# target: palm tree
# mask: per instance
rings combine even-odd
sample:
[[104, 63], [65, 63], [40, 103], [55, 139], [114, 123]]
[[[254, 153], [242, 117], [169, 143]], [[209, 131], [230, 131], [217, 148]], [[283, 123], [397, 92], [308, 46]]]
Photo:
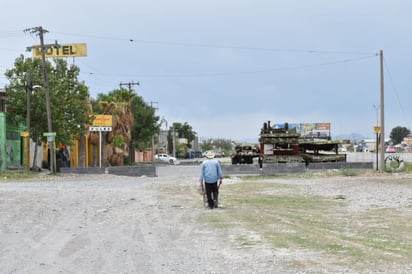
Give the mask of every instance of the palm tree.
[[132, 90], [120, 89], [112, 92], [108, 95], [103, 97], [99, 104], [103, 114], [108, 115], [112, 115], [112, 131], [107, 133], [106, 136], [105, 141], [107, 141], [107, 145], [105, 145], [105, 154], [110, 165], [122, 165], [124, 161], [124, 157], [129, 155], [128, 149], [131, 138], [131, 131], [134, 120], [131, 108], [131, 103], [135, 94]]

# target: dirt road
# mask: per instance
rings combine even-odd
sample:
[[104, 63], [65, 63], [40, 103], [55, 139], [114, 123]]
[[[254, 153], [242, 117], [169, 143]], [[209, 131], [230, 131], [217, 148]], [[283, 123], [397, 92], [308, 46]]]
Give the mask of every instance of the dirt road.
[[[105, 175], [83, 176], [66, 176], [45, 181], [11, 182], [4, 180], [0, 183], [0, 273], [185, 273], [240, 272], [246, 269], [260, 269], [253, 262], [253, 257], [259, 254], [243, 254], [238, 250], [234, 249], [219, 236], [219, 232], [205, 226], [199, 226], [191, 221], [205, 210], [202, 206], [193, 176], [168, 179], [120, 177]], [[196, 204], [172, 203], [165, 193], [159, 192], [162, 185], [177, 184], [193, 184], [192, 192], [184, 195], [192, 195], [200, 201]]]
[[[226, 208], [211, 211], [204, 208], [197, 187], [197, 169], [184, 173], [177, 167], [169, 167], [156, 178], [140, 178], [106, 175], [62, 175], [58, 177], [45, 176], [40, 180], [10, 182], [4, 177], [0, 182], [0, 273], [258, 273], [292, 273], [333, 272], [330, 266], [323, 268], [321, 263], [314, 268], [305, 269], [305, 266], [292, 267], [287, 263], [291, 258], [295, 259], [301, 256], [315, 256], [311, 254], [301, 254], [283, 249], [274, 252], [272, 248], [263, 244], [250, 248], [235, 244], [224, 228], [220, 229], [197, 221], [198, 217], [203, 214], [221, 214]], [[313, 181], [299, 180], [297, 183], [305, 186], [309, 191], [323, 195], [334, 194], [338, 185], [329, 186], [329, 193], [321, 193], [328, 190]], [[401, 201], [403, 207], [411, 205], [412, 192], [411, 187], [405, 186], [398, 192], [392, 194]], [[345, 195], [358, 195], [358, 190], [352, 188], [353, 193], [337, 192]], [[226, 184], [236, 183], [239, 179], [235, 178], [225, 180]], [[173, 190], [175, 185], [186, 191], [180, 193]], [[174, 176], [162, 176], [174, 169]], [[384, 198], [384, 202], [390, 203], [391, 198]], [[386, 193], [382, 193], [382, 197], [388, 197]], [[366, 200], [359, 198], [360, 204]], [[230, 236], [237, 232], [231, 231]], [[375, 197], [378, 204], [380, 199]]]

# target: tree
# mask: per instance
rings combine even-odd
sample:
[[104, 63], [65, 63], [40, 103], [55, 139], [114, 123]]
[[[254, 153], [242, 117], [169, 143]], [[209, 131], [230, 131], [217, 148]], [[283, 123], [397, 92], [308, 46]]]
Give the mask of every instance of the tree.
[[136, 150], [143, 150], [149, 147], [152, 147], [152, 141], [154, 140], [155, 136], [159, 132], [161, 124], [159, 122], [159, 117], [155, 115], [155, 108], [146, 104], [141, 96], [135, 96], [132, 101], [132, 110], [134, 118], [134, 123], [132, 129], [132, 138], [135, 143]]
[[[48, 76], [50, 97], [50, 103], [53, 131], [56, 132], [56, 144], [64, 144], [71, 145], [74, 140], [85, 134], [89, 123], [90, 106], [88, 89], [84, 84], [78, 80], [79, 70], [78, 66], [72, 65], [68, 66], [66, 60], [60, 59], [54, 59], [53, 63], [46, 61], [46, 72]], [[30, 95], [30, 100], [31, 104], [30, 111], [30, 126], [29, 130], [32, 141], [39, 142], [44, 139], [43, 133], [48, 131], [45, 99], [44, 86], [42, 74], [42, 64], [40, 59], [30, 58], [25, 59], [23, 54], [14, 61], [14, 68], [6, 71], [5, 75], [8, 79], [10, 84], [6, 86], [8, 110], [8, 122], [19, 125], [25, 124], [27, 112], [27, 92], [34, 90]], [[37, 163], [33, 161], [33, 168]], [[37, 159], [35, 154], [33, 159]]]
[[[169, 143], [168, 149], [169, 153], [173, 153], [173, 146], [175, 146], [176, 154], [178, 155], [182, 155], [186, 153], [191, 147], [191, 142], [195, 139], [196, 135], [196, 133], [188, 123], [186, 121], [184, 124], [177, 122], [176, 122], [169, 128], [168, 139], [168, 145]], [[188, 141], [182, 145], [179, 144], [176, 139], [185, 139]], [[173, 138], [173, 133], [175, 134], [175, 138]]]
[[[112, 131], [105, 134], [105, 140], [112, 149], [104, 149], [108, 154], [106, 159], [108, 160], [111, 165], [123, 165], [124, 160], [124, 156], [128, 156], [128, 149], [131, 139], [131, 130], [134, 120], [132, 110], [132, 101], [136, 94], [131, 90], [121, 88], [121, 89], [114, 90], [107, 95], [99, 94], [97, 102], [99, 106], [95, 108], [102, 112], [99, 114], [112, 115]], [[122, 140], [122, 142], [118, 142], [118, 140]]]
[[405, 136], [406, 137], [411, 134], [410, 130], [405, 127], [398, 126], [394, 128], [393, 128], [390, 134], [390, 138], [394, 145], [400, 144], [403, 140]]
[[208, 150], [224, 152], [226, 154], [224, 155], [229, 155], [232, 153], [233, 149], [233, 141], [228, 139], [214, 139], [211, 138], [202, 140], [200, 145], [203, 151], [207, 151]]
[[[142, 150], [152, 146], [152, 142], [155, 135], [159, 131], [160, 125], [158, 122], [160, 118], [155, 115], [155, 109], [144, 102], [141, 96], [137, 95], [134, 90], [124, 89], [112, 90], [109, 94], [99, 93], [96, 100], [92, 100], [93, 108], [96, 114], [108, 114], [113, 115], [113, 130], [106, 139], [109, 144], [120, 135], [123, 137], [122, 147], [117, 146], [117, 148], [122, 150], [113, 150], [113, 154], [121, 154], [127, 156], [128, 152], [127, 150], [132, 140], [135, 144], [135, 149]], [[113, 159], [116, 158], [118, 162], [120, 160], [119, 155], [109, 156]]]

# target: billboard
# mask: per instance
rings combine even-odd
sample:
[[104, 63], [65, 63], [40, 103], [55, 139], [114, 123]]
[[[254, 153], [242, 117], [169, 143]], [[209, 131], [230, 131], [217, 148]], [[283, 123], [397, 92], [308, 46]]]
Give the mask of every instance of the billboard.
[[[85, 43], [80, 43], [78, 44], [59, 44], [51, 45], [47, 46], [47, 48], [45, 52], [45, 57], [47, 58], [70, 57], [82, 57], [87, 56], [87, 44]], [[41, 58], [41, 46], [39, 45], [33, 45], [32, 48], [33, 57], [36, 58]]]
[[92, 124], [93, 127], [112, 127], [112, 115], [95, 115], [95, 117]]
[[332, 124], [323, 122], [321, 123], [295, 123], [289, 124], [289, 128], [296, 128], [298, 133], [303, 137], [306, 138], [327, 139], [330, 138], [331, 134], [331, 125]]

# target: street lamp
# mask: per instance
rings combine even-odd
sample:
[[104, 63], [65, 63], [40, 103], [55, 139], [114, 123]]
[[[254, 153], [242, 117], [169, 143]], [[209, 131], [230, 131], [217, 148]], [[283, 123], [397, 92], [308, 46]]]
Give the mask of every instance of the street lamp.
[[26, 86], [26, 95], [27, 99], [26, 106], [26, 123], [27, 131], [25, 132], [23, 136], [26, 140], [25, 145], [26, 143], [26, 157], [25, 170], [30, 170], [30, 112], [31, 104], [30, 100], [31, 98], [31, 94], [33, 87], [30, 75], [28, 72], [25, 76], [26, 78], [26, 83], [25, 88]]
[[26, 132], [24, 137], [27, 138], [27, 148], [26, 165], [26, 169], [30, 171], [30, 132], [31, 112], [31, 95], [36, 88], [43, 88], [42, 86], [38, 85], [33, 85], [32, 81], [31, 80], [30, 74], [26, 74], [26, 94], [27, 98], [26, 113], [26, 122], [27, 132]]

